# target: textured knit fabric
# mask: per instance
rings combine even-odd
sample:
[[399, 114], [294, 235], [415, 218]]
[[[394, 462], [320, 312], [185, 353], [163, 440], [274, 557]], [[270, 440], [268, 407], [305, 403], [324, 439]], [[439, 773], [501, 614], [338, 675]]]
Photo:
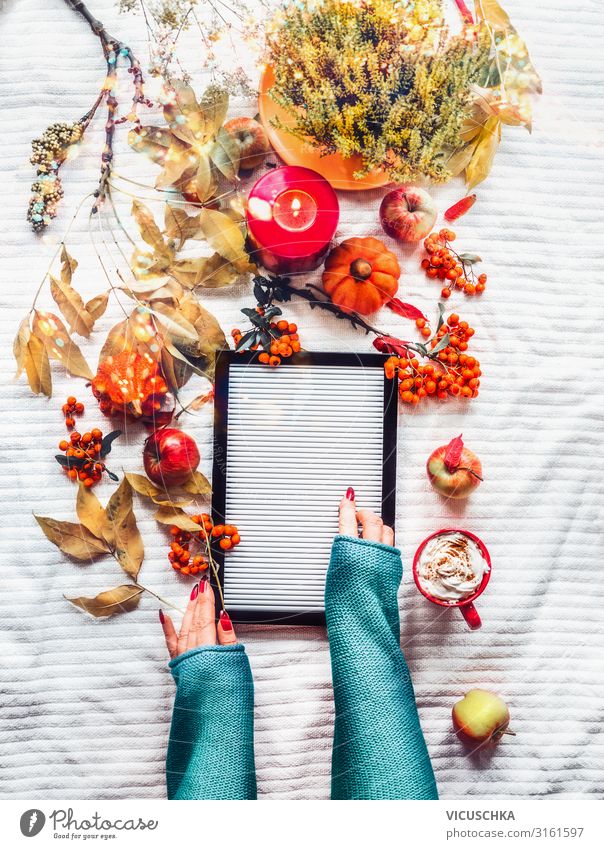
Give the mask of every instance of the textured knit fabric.
[[346, 536], [337, 536], [333, 544], [326, 584], [325, 604], [331, 657], [336, 719], [332, 759], [332, 799], [438, 799], [434, 775], [420, 725], [409, 671], [400, 647], [400, 625], [396, 594], [403, 574], [399, 549]]
[[253, 743], [253, 683], [250, 666], [242, 644], [227, 646], [205, 646], [187, 652], [172, 660], [169, 664], [177, 686], [167, 757], [167, 790], [169, 799], [255, 799], [257, 795]]

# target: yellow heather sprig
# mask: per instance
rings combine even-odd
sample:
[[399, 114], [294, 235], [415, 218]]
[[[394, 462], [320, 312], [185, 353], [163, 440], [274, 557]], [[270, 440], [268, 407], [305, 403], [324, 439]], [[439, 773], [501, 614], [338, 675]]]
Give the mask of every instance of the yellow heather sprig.
[[490, 45], [486, 30], [467, 26], [459, 36], [452, 36], [444, 24], [442, 0], [415, 0], [414, 4], [403, 0], [348, 0], [304, 0], [281, 9], [280, 26], [268, 33], [268, 60], [276, 75], [271, 97], [297, 119], [290, 133], [308, 139], [326, 152], [338, 152], [345, 158], [360, 153], [364, 166], [355, 176], [360, 177], [375, 168], [385, 169], [393, 180], [401, 181], [423, 176], [437, 182], [449, 178], [445, 153], [459, 147], [459, 134], [471, 100], [470, 84], [483, 82], [487, 73]]

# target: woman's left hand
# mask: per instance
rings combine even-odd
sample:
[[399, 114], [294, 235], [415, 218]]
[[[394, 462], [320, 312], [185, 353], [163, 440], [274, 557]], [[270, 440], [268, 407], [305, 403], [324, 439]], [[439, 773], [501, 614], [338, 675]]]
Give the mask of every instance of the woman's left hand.
[[177, 633], [171, 618], [160, 610], [159, 614], [169, 654], [172, 659], [185, 652], [198, 647], [209, 645], [227, 645], [237, 643], [237, 638], [231, 621], [226, 611], [221, 611], [217, 624], [216, 617], [214, 592], [207, 578], [203, 578], [199, 583], [194, 585], [182, 622], [180, 632]]

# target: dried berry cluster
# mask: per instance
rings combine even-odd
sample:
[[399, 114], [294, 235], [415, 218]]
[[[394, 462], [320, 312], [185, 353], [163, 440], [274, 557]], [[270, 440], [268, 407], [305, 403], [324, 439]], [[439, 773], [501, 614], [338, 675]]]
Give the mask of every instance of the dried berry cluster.
[[429, 278], [436, 279], [443, 281], [444, 287], [441, 292], [441, 297], [447, 299], [451, 296], [453, 287], [460, 289], [467, 295], [479, 295], [484, 292], [488, 276], [484, 273], [477, 276], [474, 271], [473, 264], [480, 261], [480, 258], [472, 254], [458, 254], [452, 247], [451, 243], [456, 239], [456, 235], [452, 230], [442, 229], [437, 233], [433, 233], [424, 240], [424, 246], [430, 258], [422, 259], [421, 266]]
[[[186, 575], [195, 575], [208, 569], [210, 554], [207, 547], [215, 542], [224, 552], [233, 548], [240, 543], [240, 537], [237, 527], [233, 525], [214, 525], [209, 514], [192, 515], [191, 520], [202, 527], [202, 531], [194, 533], [172, 526], [170, 530], [173, 539], [171, 543], [168, 558], [174, 570]], [[192, 555], [189, 544], [196, 539], [201, 543], [203, 553]]]
[[64, 194], [58, 172], [61, 165], [66, 158], [70, 147], [81, 140], [84, 129], [83, 123], [78, 122], [71, 124], [61, 122], [50, 125], [39, 139], [33, 139], [31, 162], [37, 168], [37, 178], [32, 185], [32, 195], [29, 202], [27, 217], [34, 231], [38, 232], [45, 228], [56, 215], [57, 206]]
[[[475, 358], [466, 354], [469, 340], [474, 334], [474, 329], [464, 321], [460, 321], [458, 315], [452, 313], [446, 322], [442, 322], [436, 333], [428, 344], [428, 351], [434, 351], [434, 361], [422, 365], [417, 358], [409, 356], [390, 356], [385, 363], [385, 373], [390, 380], [396, 377], [399, 381], [399, 394], [402, 401], [411, 404], [417, 404], [425, 397], [433, 396], [445, 400], [448, 396], [468, 398], [477, 397], [481, 374], [480, 363]], [[424, 336], [431, 336], [431, 331], [424, 319], [417, 319], [416, 324]]]

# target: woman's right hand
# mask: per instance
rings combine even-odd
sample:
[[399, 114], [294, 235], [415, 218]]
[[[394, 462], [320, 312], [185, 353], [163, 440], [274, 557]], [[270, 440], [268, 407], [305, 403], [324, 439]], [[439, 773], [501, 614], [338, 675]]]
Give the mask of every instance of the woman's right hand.
[[229, 645], [238, 642], [231, 620], [225, 610], [221, 611], [216, 624], [215, 598], [213, 589], [208, 579], [204, 577], [193, 588], [181, 625], [180, 632], [177, 633], [171, 617], [165, 614], [160, 609], [159, 616], [170, 657], [174, 658], [189, 650], [208, 645]]
[[372, 511], [364, 509], [357, 510], [354, 491], [350, 486], [345, 497], [341, 500], [339, 508], [339, 534], [359, 538], [359, 524], [361, 528], [361, 536], [365, 541], [382, 543], [389, 546], [394, 546], [394, 532], [392, 528], [384, 525], [382, 519]]

